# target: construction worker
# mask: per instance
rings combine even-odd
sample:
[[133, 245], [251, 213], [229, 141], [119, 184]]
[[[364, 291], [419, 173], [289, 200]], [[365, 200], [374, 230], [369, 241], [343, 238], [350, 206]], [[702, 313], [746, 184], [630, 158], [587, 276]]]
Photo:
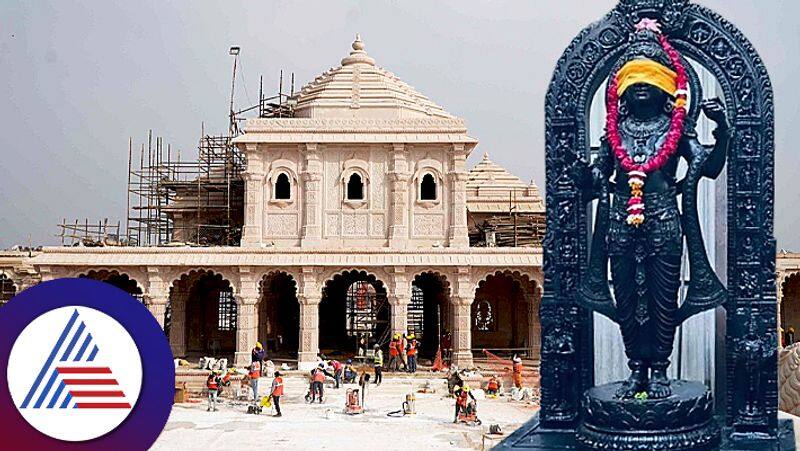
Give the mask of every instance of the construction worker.
[[523, 367], [522, 360], [519, 356], [515, 354], [512, 360], [513, 377], [513, 381], [516, 388], [521, 389], [522, 387], [522, 375]]
[[403, 371], [407, 371], [408, 367], [407, 362], [407, 356], [406, 351], [407, 341], [406, 334], [402, 334], [398, 342], [397, 347], [400, 359], [400, 363]]
[[219, 392], [219, 389], [221, 385], [221, 381], [220, 374], [219, 370], [213, 370], [209, 375], [206, 382], [206, 387], [208, 391], [208, 406], [207, 411], [217, 411], [217, 404]]
[[374, 351], [373, 362], [375, 378], [375, 382], [376, 386], [380, 385], [382, 381], [383, 352], [379, 344], [376, 343], [374, 346]]
[[454, 394], [456, 398], [455, 407], [455, 414], [453, 424], [458, 422], [459, 413], [463, 411], [468, 413], [469, 399], [471, 398], [474, 403], [475, 399], [468, 385], [464, 385], [463, 387], [457, 386], [454, 389]]
[[254, 402], [258, 403], [258, 387], [259, 379], [261, 376], [261, 361], [255, 361], [251, 363], [249, 368], [248, 375], [253, 393], [253, 398]]
[[255, 346], [251, 352], [251, 362], [263, 362], [266, 357], [266, 352], [263, 348], [262, 344], [258, 341]]
[[272, 399], [276, 412], [275, 417], [280, 417], [282, 416], [280, 408], [280, 399], [284, 392], [283, 380], [280, 372], [276, 370], [275, 374], [275, 378], [273, 379], [271, 391], [270, 396]]
[[408, 372], [415, 373], [417, 369], [417, 360], [418, 344], [413, 333], [408, 336], [407, 353], [407, 364]]
[[343, 383], [355, 383], [358, 375], [352, 364], [352, 359], [348, 359], [346, 362], [343, 373]]
[[388, 367], [389, 371], [396, 371], [399, 369], [398, 358], [397, 343], [399, 339], [399, 335], [395, 333], [389, 343], [389, 363]]
[[333, 373], [332, 371], [332, 376], [335, 382], [335, 387], [336, 389], [340, 388], [341, 381], [343, 372], [343, 365], [337, 360], [332, 360], [327, 363], [331, 366]]
[[486, 391], [487, 395], [496, 395], [500, 388], [500, 382], [496, 374], [493, 374], [490, 378], [487, 384]]
[[323, 385], [325, 378], [324, 367], [324, 363], [320, 363], [317, 368], [312, 371], [312, 397], [311, 402], [313, 402], [318, 395], [319, 403], [323, 403]]

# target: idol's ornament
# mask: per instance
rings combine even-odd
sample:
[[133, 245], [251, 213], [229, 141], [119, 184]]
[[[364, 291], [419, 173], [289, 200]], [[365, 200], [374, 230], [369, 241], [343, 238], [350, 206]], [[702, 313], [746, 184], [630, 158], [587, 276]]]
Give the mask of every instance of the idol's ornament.
[[[621, 0], [612, 12], [580, 33], [560, 59], [548, 92], [546, 105], [547, 233], [544, 245], [545, 284], [540, 314], [542, 325], [542, 406], [538, 417], [504, 441], [500, 448], [638, 450], [795, 449], [791, 426], [777, 421], [775, 242], [773, 235], [774, 139], [773, 97], [766, 69], [745, 36], [714, 12], [685, 0]], [[723, 307], [727, 320], [717, 333], [723, 346], [692, 350], [704, 354], [718, 355], [715, 382], [682, 379], [679, 370], [669, 372], [677, 328], [695, 314]], [[626, 380], [595, 386], [594, 312], [604, 315], [619, 325], [629, 370]], [[717, 236], [704, 241], [698, 207], [698, 184], [705, 178], [727, 187], [727, 221], [717, 216]], [[595, 158], [590, 162], [589, 114], [596, 91], [605, 86], [606, 128]], [[724, 99], [706, 99], [697, 73], [690, 60], [717, 77]], [[712, 143], [700, 144], [696, 127], [703, 114], [714, 130]], [[711, 265], [706, 249], [727, 238], [727, 251]], [[740, 242], [758, 242], [758, 252], [746, 252]], [[725, 271], [727, 287], [717, 274]]]

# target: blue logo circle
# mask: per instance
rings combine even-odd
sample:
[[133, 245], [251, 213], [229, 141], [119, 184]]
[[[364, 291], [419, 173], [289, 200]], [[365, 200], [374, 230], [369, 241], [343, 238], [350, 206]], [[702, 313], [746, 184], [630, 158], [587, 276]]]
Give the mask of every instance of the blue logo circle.
[[158, 323], [144, 305], [124, 291], [105, 283], [88, 279], [59, 279], [42, 283], [22, 292], [0, 309], [0, 365], [8, 379], [0, 391], [0, 415], [5, 433], [0, 434], [0, 449], [10, 451], [33, 449], [62, 450], [148, 450], [163, 430], [172, 408], [175, 376], [173, 357], [166, 337]]

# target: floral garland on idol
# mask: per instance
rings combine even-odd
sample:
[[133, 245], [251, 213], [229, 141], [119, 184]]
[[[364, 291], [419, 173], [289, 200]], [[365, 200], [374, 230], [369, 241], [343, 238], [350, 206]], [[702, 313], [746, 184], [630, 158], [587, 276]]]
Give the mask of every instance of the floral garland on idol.
[[677, 88], [672, 94], [676, 98], [672, 114], [670, 126], [666, 139], [661, 149], [642, 164], [636, 163], [622, 145], [622, 140], [619, 133], [619, 99], [620, 71], [611, 78], [607, 98], [607, 121], [606, 125], [608, 141], [621, 168], [627, 173], [631, 194], [627, 208], [628, 214], [626, 222], [632, 226], [637, 227], [643, 224], [645, 218], [644, 213], [645, 209], [643, 189], [647, 175], [660, 169], [666, 164], [677, 151], [682, 134], [687, 111], [686, 110], [688, 94], [688, 79], [685, 67], [682, 62], [679, 54], [672, 46], [661, 32], [660, 25], [657, 21], [649, 19], [643, 19], [636, 27], [637, 32], [648, 30], [655, 32], [663, 49], [668, 56], [674, 69], [675, 76], [674, 81]]

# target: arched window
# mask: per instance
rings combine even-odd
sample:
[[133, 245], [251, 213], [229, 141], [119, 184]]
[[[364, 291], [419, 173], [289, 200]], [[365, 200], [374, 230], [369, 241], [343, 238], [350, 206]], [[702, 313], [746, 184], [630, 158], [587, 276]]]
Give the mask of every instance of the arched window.
[[0, 274], [0, 306], [1, 306], [8, 302], [16, 293], [16, 289], [11, 279], [10, 279], [4, 274]]
[[291, 199], [291, 184], [288, 175], [285, 173], [280, 173], [277, 178], [275, 182], [274, 191], [274, 198], [277, 200], [287, 200]]
[[429, 173], [424, 175], [421, 181], [420, 186], [420, 200], [437, 200], [437, 189], [436, 182], [432, 174]]
[[347, 187], [347, 200], [364, 200], [364, 193], [362, 177], [358, 173], [354, 173], [349, 176]]
[[492, 304], [487, 300], [481, 300], [476, 302], [474, 307], [475, 311], [474, 315], [475, 321], [474, 327], [479, 331], [484, 332], [490, 332], [494, 330], [495, 322], [495, 318]]

